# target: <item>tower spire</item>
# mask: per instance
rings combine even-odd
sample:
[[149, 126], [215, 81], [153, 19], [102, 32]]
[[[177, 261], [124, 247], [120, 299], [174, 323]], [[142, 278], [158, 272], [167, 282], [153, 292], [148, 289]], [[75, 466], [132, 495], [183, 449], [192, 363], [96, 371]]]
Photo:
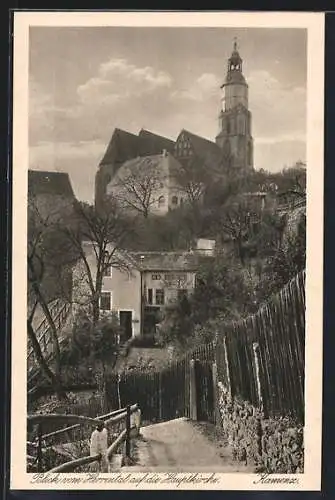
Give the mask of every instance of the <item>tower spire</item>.
[[236, 35], [234, 38], [233, 49], [235, 53], [237, 50], [237, 38]]

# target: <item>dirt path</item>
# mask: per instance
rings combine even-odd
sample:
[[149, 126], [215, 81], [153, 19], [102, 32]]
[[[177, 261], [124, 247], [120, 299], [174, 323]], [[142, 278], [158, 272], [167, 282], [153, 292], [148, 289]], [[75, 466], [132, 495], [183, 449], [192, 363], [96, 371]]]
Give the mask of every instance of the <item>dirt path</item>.
[[221, 445], [210, 440], [190, 421], [184, 418], [174, 420], [144, 427], [141, 430], [141, 437], [136, 441], [137, 453], [137, 465], [129, 467], [123, 467], [121, 471], [167, 471], [171, 470], [183, 472], [201, 471], [222, 472], [252, 472], [251, 468], [239, 463], [232, 461], [229, 450]]

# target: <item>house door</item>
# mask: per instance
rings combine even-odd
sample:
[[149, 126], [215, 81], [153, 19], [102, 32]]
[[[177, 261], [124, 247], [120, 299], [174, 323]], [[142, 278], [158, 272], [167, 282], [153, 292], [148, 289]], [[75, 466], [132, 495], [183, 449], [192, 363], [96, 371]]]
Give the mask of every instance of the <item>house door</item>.
[[132, 311], [120, 311], [119, 314], [120, 324], [121, 328], [123, 331], [123, 339], [126, 340], [130, 339], [132, 336]]

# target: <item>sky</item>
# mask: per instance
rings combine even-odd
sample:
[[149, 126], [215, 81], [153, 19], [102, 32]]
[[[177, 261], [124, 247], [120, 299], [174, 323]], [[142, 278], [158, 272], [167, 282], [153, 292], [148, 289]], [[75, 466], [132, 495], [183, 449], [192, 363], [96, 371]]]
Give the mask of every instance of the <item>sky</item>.
[[220, 110], [220, 87], [226, 75], [227, 63], [236, 36], [240, 54], [243, 60], [243, 72], [249, 86], [249, 108], [252, 113], [252, 132], [254, 139], [254, 156], [255, 168], [277, 171], [300, 160], [306, 160], [306, 125], [307, 31], [303, 29], [275, 28], [215, 28], [89, 27], [31, 27], [29, 37], [29, 165], [31, 169], [64, 171], [69, 173], [73, 188], [78, 199], [92, 202], [94, 194], [94, 177], [114, 129], [118, 127], [137, 134], [142, 127], [175, 140], [183, 128], [214, 141], [218, 131], [218, 114]]

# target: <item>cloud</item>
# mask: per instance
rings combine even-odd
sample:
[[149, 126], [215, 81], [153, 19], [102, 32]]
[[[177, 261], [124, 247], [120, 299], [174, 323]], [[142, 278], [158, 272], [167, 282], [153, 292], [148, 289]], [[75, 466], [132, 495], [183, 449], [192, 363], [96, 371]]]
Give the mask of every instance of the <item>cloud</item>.
[[214, 97], [217, 100], [218, 91], [220, 84], [219, 77], [212, 73], [204, 73], [199, 77], [198, 77], [190, 88], [186, 90], [178, 90], [174, 91], [171, 95], [172, 98], [181, 99], [186, 99], [197, 101], [206, 101]]
[[37, 145], [30, 148], [29, 163], [31, 169], [49, 171], [60, 171], [68, 173], [76, 196], [80, 199], [93, 202], [94, 190], [94, 182], [98, 164], [104, 152], [105, 144], [97, 141], [83, 141], [81, 142], [61, 142], [57, 143], [53, 142], [42, 142]]
[[[115, 127], [123, 128], [136, 134], [142, 127], [171, 138], [176, 138], [182, 127], [212, 140], [218, 132], [218, 117], [220, 106], [220, 78], [214, 73], [204, 72], [188, 83], [186, 77], [176, 73], [175, 78], [166, 72], [158, 70], [150, 66], [137, 66], [124, 59], [112, 59], [101, 64], [97, 72], [78, 86], [72, 106], [62, 106], [61, 92], [58, 87], [54, 89], [55, 95], [48, 92], [32, 78], [29, 89], [30, 105], [30, 121], [29, 134], [31, 167], [37, 168], [68, 171], [78, 186], [80, 197], [92, 199], [95, 172]], [[276, 170], [300, 158], [305, 159], [306, 89], [302, 87], [285, 85], [271, 73], [261, 70], [249, 72], [246, 76], [249, 87], [249, 107], [252, 113], [253, 135], [255, 142], [255, 167]]]
[[253, 115], [253, 134], [255, 138], [272, 138], [279, 141], [281, 136], [303, 138], [305, 141], [306, 129], [306, 112], [307, 98], [306, 89], [302, 87], [291, 87], [282, 83], [268, 72], [263, 70], [250, 72], [246, 77], [249, 87], [249, 107]]
[[296, 161], [300, 160], [304, 161], [306, 158], [306, 143], [303, 141], [278, 140], [274, 142], [260, 143], [256, 142], [254, 152], [255, 152], [254, 165], [256, 169], [262, 168], [274, 172], [278, 171], [287, 166], [292, 166]]
[[29, 163], [32, 168], [39, 166], [44, 170], [53, 169], [58, 166], [61, 166], [64, 160], [95, 158], [103, 155], [105, 144], [94, 141], [83, 141], [81, 142], [42, 142], [30, 148]]
[[79, 86], [77, 90], [80, 102], [85, 105], [90, 105], [113, 104], [121, 100], [127, 100], [153, 92], [157, 89], [168, 88], [172, 85], [172, 77], [167, 73], [162, 71], [158, 71], [149, 66], [143, 67], [138, 67], [130, 63], [124, 59], [112, 59], [101, 64], [99, 69], [98, 76], [91, 78], [85, 83]]
[[[305, 87], [292, 87], [285, 85], [267, 71], [259, 70], [246, 75], [246, 79], [249, 86], [249, 107], [252, 113], [253, 127], [253, 136], [260, 142], [270, 142], [281, 141], [283, 136], [288, 140], [305, 140], [306, 128], [306, 107], [307, 99]], [[218, 113], [219, 99], [220, 78], [212, 73], [204, 73], [196, 79], [189, 89], [175, 90], [171, 96], [181, 102], [193, 101], [192, 107], [197, 110], [203, 117], [204, 105], [212, 110], [213, 116]]]
[[305, 134], [297, 132], [293, 134], [286, 134], [275, 136], [261, 137], [257, 136], [253, 139], [257, 145], [264, 145], [279, 144], [285, 142], [289, 143], [296, 142], [302, 142], [304, 143], [306, 138]]

